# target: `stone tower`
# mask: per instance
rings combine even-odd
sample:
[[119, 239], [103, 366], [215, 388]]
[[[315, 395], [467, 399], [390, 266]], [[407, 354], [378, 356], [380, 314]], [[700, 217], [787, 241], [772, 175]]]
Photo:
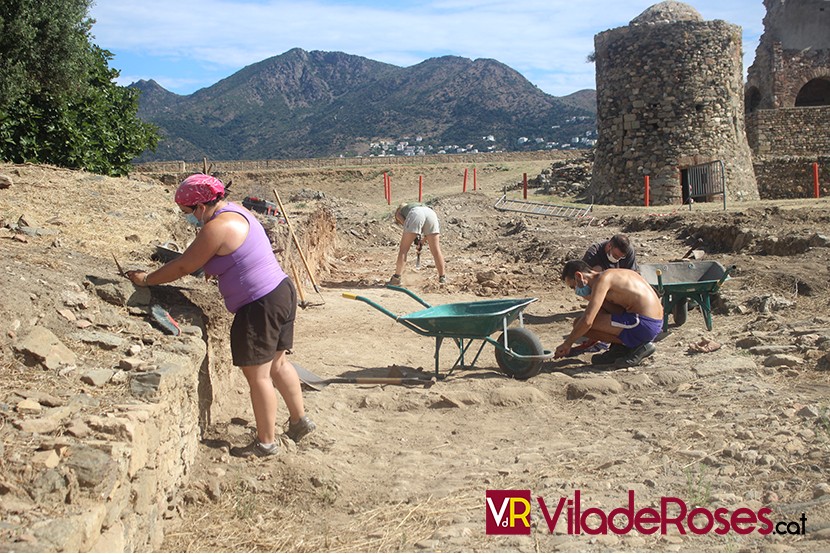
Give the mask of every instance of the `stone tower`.
[[747, 112], [753, 112], [759, 109], [773, 109], [815, 106], [830, 106], [830, 0], [764, 0], [766, 15], [764, 19], [764, 31], [757, 49], [755, 59], [748, 71], [745, 103]]
[[720, 20], [705, 21], [695, 9], [681, 2], [667, 1], [651, 6], [626, 26], [606, 31], [595, 36], [596, 73], [599, 134], [591, 186], [588, 192], [596, 202], [629, 205], [642, 204], [644, 195], [644, 175], [650, 175], [651, 204], [680, 204], [683, 200], [682, 180], [687, 167], [723, 161], [728, 199], [757, 199], [759, 195], [744, 125], [744, 93], [741, 54], [741, 27]]

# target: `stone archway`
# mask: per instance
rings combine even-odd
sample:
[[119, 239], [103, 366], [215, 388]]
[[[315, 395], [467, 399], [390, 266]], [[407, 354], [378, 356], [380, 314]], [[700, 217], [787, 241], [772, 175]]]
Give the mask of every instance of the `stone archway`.
[[752, 113], [757, 110], [761, 102], [762, 98], [760, 91], [758, 87], [752, 86], [747, 89], [745, 96], [745, 113]]
[[824, 106], [830, 106], [830, 78], [826, 77], [820, 77], [808, 81], [799, 91], [796, 97], [795, 103], [795, 107]]

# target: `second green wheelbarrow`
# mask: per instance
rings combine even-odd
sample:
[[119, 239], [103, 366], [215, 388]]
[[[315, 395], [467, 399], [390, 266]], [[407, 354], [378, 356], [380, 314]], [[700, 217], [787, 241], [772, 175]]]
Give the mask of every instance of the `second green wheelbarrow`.
[[664, 312], [663, 331], [668, 329], [668, 314], [672, 314], [676, 325], [680, 326], [686, 322], [689, 302], [696, 304], [701, 308], [707, 330], [711, 331], [713, 327], [711, 309], [711, 296], [718, 293], [721, 286], [729, 278], [729, 274], [736, 269], [735, 264], [727, 268], [715, 261], [691, 262], [683, 261], [658, 264], [640, 264], [640, 273], [661, 297]]
[[[434, 356], [436, 378], [440, 378], [439, 365], [439, 353], [444, 339], [452, 339], [461, 352], [450, 370], [457, 368], [473, 367], [486, 344], [494, 345], [496, 362], [501, 371], [512, 378], [523, 380], [535, 376], [540, 372], [543, 362], [551, 357], [552, 353], [543, 348], [537, 336], [523, 326], [522, 311], [538, 298], [506, 299], [459, 303], [432, 306], [406, 288], [387, 284], [386, 288], [407, 294], [426, 308], [406, 315], [397, 315], [368, 298], [349, 293], [343, 293], [344, 297], [364, 302], [418, 334], [424, 336], [435, 337], [436, 343]], [[465, 365], [465, 354], [476, 339], [482, 341], [471, 363]], [[500, 330], [501, 334], [497, 341], [489, 336]], [[509, 326], [518, 319], [519, 326]]]

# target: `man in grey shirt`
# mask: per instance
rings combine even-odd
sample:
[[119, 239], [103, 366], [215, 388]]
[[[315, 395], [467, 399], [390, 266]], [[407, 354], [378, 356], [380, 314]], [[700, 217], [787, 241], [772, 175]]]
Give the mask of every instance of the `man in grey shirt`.
[[616, 234], [606, 241], [594, 244], [590, 246], [583, 256], [582, 260], [597, 271], [620, 268], [638, 271], [635, 252], [627, 236], [622, 234]]

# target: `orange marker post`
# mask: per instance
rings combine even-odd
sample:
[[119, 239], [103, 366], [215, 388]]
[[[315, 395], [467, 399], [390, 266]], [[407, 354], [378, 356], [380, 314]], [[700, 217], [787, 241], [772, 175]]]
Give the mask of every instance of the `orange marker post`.
[[476, 191], [477, 189], [477, 174], [475, 166], [473, 169], [473, 190]]
[[387, 174], [388, 173], [384, 172], [383, 177], [383, 182], [384, 198], [388, 203], [389, 199], [389, 194], [387, 178]]
[[644, 200], [644, 204], [646, 207], [650, 206], [650, 176], [646, 175], [644, 178], [645, 193]]
[[526, 201], [527, 198], [528, 184], [527, 176], [527, 173], [523, 173], [523, 197]]
[[462, 192], [466, 192], [467, 188], [467, 179], [468, 169], [466, 168], [464, 169], [463, 180], [463, 185]]

